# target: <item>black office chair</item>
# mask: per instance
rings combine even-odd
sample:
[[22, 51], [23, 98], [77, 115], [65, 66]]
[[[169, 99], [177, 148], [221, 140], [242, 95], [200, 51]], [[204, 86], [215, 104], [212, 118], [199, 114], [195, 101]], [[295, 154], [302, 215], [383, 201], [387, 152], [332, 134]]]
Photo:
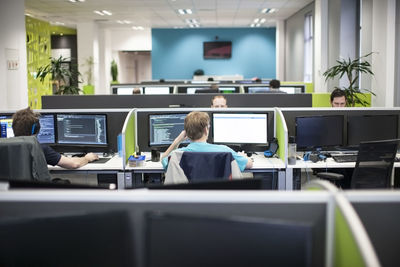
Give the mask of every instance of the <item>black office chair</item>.
[[[351, 188], [356, 189], [389, 188], [390, 186], [390, 181], [395, 157], [397, 152], [398, 144], [398, 140], [386, 140], [384, 141], [362, 142], [359, 146], [359, 150], [355, 168], [351, 180]], [[340, 180], [344, 179], [344, 175], [342, 174], [326, 172], [321, 172], [317, 174], [318, 178], [326, 179], [336, 184]]]
[[6, 138], [0, 139], [0, 179], [9, 180], [23, 180], [46, 181], [50, 181], [51, 178], [47, 166], [46, 160], [40, 145], [35, 136], [21, 136], [19, 137]]
[[241, 172], [237, 163], [230, 152], [198, 152], [174, 151], [169, 158], [168, 168], [165, 177], [165, 184], [171, 184], [186, 183], [190, 182], [220, 179], [233, 179], [242, 178]]

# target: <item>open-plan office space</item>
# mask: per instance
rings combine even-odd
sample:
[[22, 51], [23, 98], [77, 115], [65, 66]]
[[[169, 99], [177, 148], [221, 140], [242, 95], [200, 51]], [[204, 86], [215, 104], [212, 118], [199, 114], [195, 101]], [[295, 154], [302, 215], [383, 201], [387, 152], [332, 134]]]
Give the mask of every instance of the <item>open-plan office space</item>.
[[[400, 18], [400, 4], [394, 0], [308, 0], [196, 1], [179, 0], [129, 1], [16, 0], [0, 2], [0, 119], [1, 125], [0, 154], [0, 266], [72, 266], [269, 266], [399, 266], [400, 260], [396, 249], [399, 241], [400, 165], [396, 142], [391, 142], [394, 152], [368, 160], [362, 157], [364, 141], [380, 142], [389, 139], [400, 140]], [[245, 151], [254, 164], [240, 175], [246, 179], [194, 181], [182, 184], [162, 184], [168, 175], [159, 158], [182, 130], [185, 118], [192, 111], [206, 112], [210, 117], [208, 142], [230, 146], [235, 151]], [[49, 165], [44, 178], [33, 166], [31, 177], [21, 177], [19, 170], [38, 163], [13, 161], [3, 147], [12, 147], [12, 114], [28, 106], [41, 114], [38, 141], [67, 156], [78, 156], [94, 151], [101, 159], [74, 170]], [[342, 58], [356, 58], [373, 52], [366, 58], [374, 75], [361, 74], [356, 85], [365, 90], [367, 107], [330, 108], [329, 96], [335, 87], [348, 87], [346, 78], [325, 80], [324, 72]], [[36, 78], [40, 67], [60, 55], [72, 61], [62, 62], [72, 70], [76, 66], [81, 74], [81, 93], [77, 95], [58, 95], [48, 77], [42, 82]], [[384, 162], [386, 174], [384, 180], [373, 179], [379, 174], [366, 166], [375, 162]], [[222, 94], [227, 100], [228, 108], [211, 108], [211, 98]], [[336, 161], [335, 155], [345, 156], [359, 150], [357, 159], [345, 162]], [[273, 92], [268, 84], [273, 78], [281, 81], [280, 92]], [[343, 184], [347, 171], [355, 169], [351, 184]], [[378, 155], [380, 147], [376, 146], [366, 153]], [[118, 69], [118, 79], [111, 75], [114, 63]], [[315, 179], [321, 172], [326, 174], [323, 180]], [[217, 91], [210, 90], [217, 84]]]

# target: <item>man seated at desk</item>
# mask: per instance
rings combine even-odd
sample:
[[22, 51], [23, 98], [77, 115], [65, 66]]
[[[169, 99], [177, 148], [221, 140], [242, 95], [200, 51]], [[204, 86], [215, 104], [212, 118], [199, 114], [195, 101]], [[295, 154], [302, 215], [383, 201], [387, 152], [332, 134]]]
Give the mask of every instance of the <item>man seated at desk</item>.
[[345, 91], [338, 88], [334, 90], [333, 90], [330, 96], [330, 102], [332, 107], [345, 107], [347, 102], [346, 99]]
[[[12, 118], [13, 122], [12, 125], [13, 131], [15, 136], [24, 136], [37, 135], [40, 130], [40, 121], [39, 123], [40, 114], [33, 112], [29, 107], [18, 111], [14, 114]], [[47, 164], [54, 166], [57, 165], [64, 168], [69, 169], [74, 169], [82, 167], [88, 163], [99, 159], [98, 155], [93, 153], [89, 153], [82, 157], [68, 157], [64, 156], [57, 152], [47, 145], [41, 143], [41, 146], [45, 156]]]
[[227, 108], [227, 102], [226, 98], [222, 95], [217, 95], [213, 97], [211, 101], [211, 108]]
[[252, 160], [241, 153], [237, 153], [230, 148], [224, 145], [219, 145], [211, 144], [207, 143], [207, 139], [209, 134], [210, 120], [208, 113], [195, 111], [188, 114], [185, 119], [184, 124], [184, 130], [179, 135], [173, 142], [162, 156], [161, 161], [165, 170], [168, 166], [168, 157], [170, 153], [174, 150], [178, 148], [179, 144], [187, 138], [191, 139], [191, 143], [186, 147], [178, 149], [184, 151], [199, 152], [231, 152], [234, 158], [238, 164], [239, 168], [242, 173], [246, 168], [248, 169], [252, 168], [253, 164]]

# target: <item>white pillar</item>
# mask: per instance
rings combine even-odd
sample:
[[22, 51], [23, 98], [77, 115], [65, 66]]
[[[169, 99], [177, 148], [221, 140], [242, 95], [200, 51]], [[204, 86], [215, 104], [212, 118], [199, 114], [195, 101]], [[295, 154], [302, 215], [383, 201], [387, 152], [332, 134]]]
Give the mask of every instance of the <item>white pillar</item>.
[[0, 39], [0, 110], [11, 109], [20, 109], [28, 106], [27, 72], [26, 38], [24, 7], [24, 0], [16, 0], [12, 1], [0, 1], [0, 36], [2, 36]]
[[395, 43], [396, 37], [395, 33], [396, 11], [396, 0], [373, 0], [373, 5], [372, 18], [373, 22], [372, 29], [372, 51], [377, 53], [372, 54], [372, 70], [375, 74], [372, 80], [372, 91], [377, 95], [372, 98], [372, 105], [380, 107], [393, 107], [394, 103], [394, 90], [395, 68]]
[[99, 88], [99, 48], [98, 27], [96, 23], [92, 22], [86, 23], [77, 23], [77, 37], [78, 61], [79, 69], [84, 79], [83, 85], [87, 85], [87, 78], [85, 74], [88, 68], [86, 61], [91, 57], [93, 58], [94, 64], [92, 67], [92, 86], [93, 84], [96, 92], [98, 92]]
[[276, 79], [281, 80], [285, 80], [285, 24], [284, 20], [278, 20], [276, 26]]
[[315, 0], [315, 8], [314, 47], [314, 92], [327, 92], [327, 86], [324, 79], [323, 72], [327, 69], [328, 65], [328, 0]]

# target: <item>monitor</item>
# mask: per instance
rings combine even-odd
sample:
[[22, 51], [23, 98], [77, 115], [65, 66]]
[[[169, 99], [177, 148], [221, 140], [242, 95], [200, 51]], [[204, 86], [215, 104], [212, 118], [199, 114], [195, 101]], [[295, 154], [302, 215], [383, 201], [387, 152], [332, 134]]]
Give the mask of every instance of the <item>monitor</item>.
[[237, 92], [237, 93], [239, 92], [239, 88], [237, 87], [219, 87], [219, 92], [224, 93], [233, 93]]
[[[186, 117], [187, 113], [179, 113], [175, 114], [149, 114], [149, 147], [160, 146], [168, 146], [173, 143], [174, 139], [184, 130], [184, 121]], [[189, 140], [185, 140], [184, 143], [189, 143]]]
[[358, 116], [348, 116], [347, 125], [347, 142], [348, 146], [358, 146], [360, 142], [369, 141], [373, 141], [394, 139], [398, 139], [398, 115], [362, 115]]
[[37, 136], [39, 143], [50, 144], [54, 144], [55, 142], [55, 128], [54, 115], [52, 114], [41, 114], [39, 121], [40, 125], [40, 130]]
[[280, 87], [279, 90], [288, 94], [293, 94], [297, 93], [296, 87]]
[[[133, 93], [133, 89], [135, 88], [131, 87], [119, 87], [115, 89], [117, 90], [116, 93], [118, 95], [132, 95]], [[140, 94], [143, 94], [143, 89], [142, 87], [138, 87], [140, 90]]]
[[0, 138], [5, 138], [14, 137], [14, 135], [12, 127], [12, 116], [10, 115], [0, 115]]
[[166, 87], [157, 86], [159, 87], [144, 87], [144, 94], [148, 95], [151, 94], [170, 94], [170, 87], [166, 86]]
[[247, 88], [247, 92], [251, 94], [254, 93], [264, 93], [269, 91], [270, 90], [269, 86], [250, 86], [248, 87]]
[[57, 143], [65, 145], [84, 145], [107, 146], [107, 116], [104, 114], [56, 114], [57, 126]]
[[146, 231], [145, 241], [146, 261], [145, 266], [152, 267], [199, 266], [294, 266], [303, 267], [312, 265], [313, 239], [313, 225], [299, 221], [246, 216], [239, 216], [221, 215], [212, 217], [208, 215], [188, 215], [168, 213], [146, 213]]
[[204, 59], [222, 59], [231, 58], [232, 50], [232, 42], [230, 41], [212, 41], [210, 42], [203, 42], [203, 55]]
[[198, 91], [204, 90], [208, 90], [211, 88], [209, 87], [188, 87], [186, 93], [189, 94], [195, 94], [197, 90]]
[[336, 146], [344, 146], [343, 137], [343, 131], [344, 117], [341, 115], [329, 115], [325, 116], [319, 116], [295, 117], [296, 141], [298, 149], [303, 151], [308, 149], [319, 148], [332, 148]]
[[212, 113], [212, 121], [213, 141], [214, 143], [231, 144], [267, 144], [267, 124], [268, 126], [267, 114], [255, 113]]

